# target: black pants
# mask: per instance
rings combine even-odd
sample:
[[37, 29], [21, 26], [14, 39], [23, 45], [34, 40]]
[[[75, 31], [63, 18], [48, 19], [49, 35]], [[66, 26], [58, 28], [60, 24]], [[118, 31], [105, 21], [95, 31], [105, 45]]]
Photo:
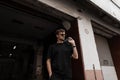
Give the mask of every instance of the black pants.
[[53, 74], [50, 79], [51, 80], [71, 80], [73, 79], [65, 76], [54, 74]]

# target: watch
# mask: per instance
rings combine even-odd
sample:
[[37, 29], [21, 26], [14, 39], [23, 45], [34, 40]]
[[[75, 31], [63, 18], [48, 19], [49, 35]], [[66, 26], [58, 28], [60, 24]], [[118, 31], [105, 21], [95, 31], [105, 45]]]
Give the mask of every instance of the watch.
[[72, 46], [73, 48], [77, 46]]

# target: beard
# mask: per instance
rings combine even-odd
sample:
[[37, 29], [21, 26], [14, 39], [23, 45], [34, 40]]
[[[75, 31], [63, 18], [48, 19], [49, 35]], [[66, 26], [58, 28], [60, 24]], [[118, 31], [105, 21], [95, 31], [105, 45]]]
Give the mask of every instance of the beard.
[[63, 41], [66, 40], [64, 39], [66, 38], [62, 38], [58, 40]]

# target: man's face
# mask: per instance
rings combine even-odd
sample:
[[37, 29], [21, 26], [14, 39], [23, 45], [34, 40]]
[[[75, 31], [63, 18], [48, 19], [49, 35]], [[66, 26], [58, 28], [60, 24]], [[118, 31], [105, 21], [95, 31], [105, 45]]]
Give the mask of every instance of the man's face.
[[66, 40], [65, 39], [65, 34], [66, 36], [65, 32], [59, 32], [57, 35], [57, 39], [61, 40], [62, 41]]

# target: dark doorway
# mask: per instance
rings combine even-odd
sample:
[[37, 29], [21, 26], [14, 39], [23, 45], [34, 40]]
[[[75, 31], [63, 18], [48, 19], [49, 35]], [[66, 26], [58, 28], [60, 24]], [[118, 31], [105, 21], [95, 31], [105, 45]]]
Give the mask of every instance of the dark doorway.
[[28, 80], [32, 79], [33, 67], [34, 57], [34, 53], [33, 46], [19, 43], [4, 41], [0, 41], [0, 80]]
[[[4, 3], [4, 0], [2, 2], [0, 5], [1, 14], [0, 12], [0, 26], [1, 24], [0, 31], [0, 39], [4, 41], [2, 41], [0, 41], [0, 80], [23, 80], [31, 80], [34, 67], [33, 68], [34, 53], [33, 46], [19, 43], [11, 42], [9, 41], [12, 39], [16, 39], [21, 41], [30, 43], [34, 44], [34, 42], [36, 43], [37, 41], [44, 42], [41, 44], [44, 44], [44, 49], [42, 61], [43, 61], [42, 65], [43, 75], [44, 78], [47, 78], [46, 65], [45, 60], [46, 62], [46, 56], [47, 50], [49, 45], [55, 42], [56, 42], [53, 34], [54, 30], [55, 30], [60, 27], [63, 26], [62, 22], [64, 18], [62, 15], [54, 17], [56, 16], [52, 15], [52, 16], [44, 14], [42, 10], [38, 10], [40, 9], [39, 7], [37, 11], [37, 8], [31, 4], [31, 6], [27, 6], [28, 4], [26, 6], [22, 4], [16, 2], [16, 3], [13, 2], [18, 0], [10, 1], [5, 1]], [[73, 59], [73, 80], [84, 80], [84, 76], [82, 58], [80, 47], [79, 37], [77, 21], [73, 21], [72, 24], [73, 27], [68, 31], [68, 36], [70, 36], [74, 38], [77, 42], [77, 47], [79, 51], [79, 57], [80, 57], [78, 61], [74, 61]], [[14, 48], [14, 45], [16, 45], [16, 49], [12, 49]], [[6, 41], [6, 39], [10, 42], [5, 41], [4, 40], [5, 38]], [[52, 38], [51, 36], [52, 34]]]
[[118, 79], [119, 80], [120, 80], [120, 62], [119, 64], [120, 60], [120, 36], [114, 36], [116, 37], [112, 37], [112, 38], [107, 41], [109, 41], [109, 45], [110, 47], [111, 53], [115, 67]]

